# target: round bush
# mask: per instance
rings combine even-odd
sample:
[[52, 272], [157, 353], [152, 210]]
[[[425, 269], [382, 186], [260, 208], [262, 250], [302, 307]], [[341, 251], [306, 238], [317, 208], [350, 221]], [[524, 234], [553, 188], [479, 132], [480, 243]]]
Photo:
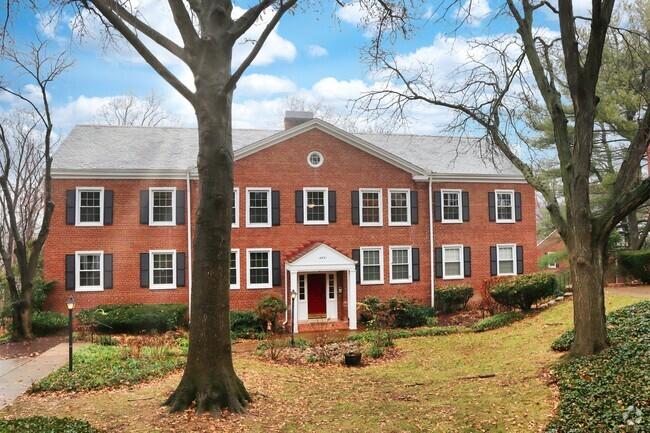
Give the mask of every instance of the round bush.
[[436, 288], [434, 295], [436, 309], [445, 312], [451, 312], [457, 309], [465, 307], [473, 295], [473, 287], [467, 284], [459, 284], [455, 285], [449, 285]]
[[524, 311], [530, 310], [533, 305], [541, 300], [552, 296], [555, 289], [555, 281], [552, 273], [537, 273], [518, 276], [507, 279], [499, 283], [490, 289], [490, 293], [494, 300], [500, 304], [512, 308], [518, 308]]

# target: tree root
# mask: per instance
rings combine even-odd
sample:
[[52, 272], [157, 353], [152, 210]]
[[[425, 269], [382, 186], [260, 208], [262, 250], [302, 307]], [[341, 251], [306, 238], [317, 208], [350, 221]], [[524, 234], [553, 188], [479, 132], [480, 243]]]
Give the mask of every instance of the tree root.
[[220, 418], [224, 410], [234, 414], [248, 414], [246, 407], [252, 400], [251, 395], [248, 393], [239, 379], [228, 379], [217, 381], [202, 385], [188, 384], [184, 377], [178, 387], [161, 405], [168, 406], [168, 413], [181, 412], [191, 407], [194, 402], [196, 402], [196, 414], [210, 413], [216, 419]]

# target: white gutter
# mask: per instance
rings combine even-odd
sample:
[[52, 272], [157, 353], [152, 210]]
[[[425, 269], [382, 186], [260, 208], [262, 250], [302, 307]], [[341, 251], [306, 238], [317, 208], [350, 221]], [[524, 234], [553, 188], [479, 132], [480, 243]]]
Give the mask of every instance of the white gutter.
[[429, 178], [429, 225], [430, 247], [430, 269], [431, 291], [431, 306], [435, 308], [435, 279], [434, 248], [433, 215], [433, 206], [432, 183], [432, 175]]
[[187, 191], [186, 195], [187, 199], [187, 235], [188, 257], [188, 314], [191, 322], [192, 292], [192, 269], [193, 267], [192, 252], [191, 213], [191, 198], [190, 175], [190, 169], [188, 169], [186, 173], [186, 181]]
[[[282, 324], [283, 328], [288, 323], [289, 305], [288, 289], [287, 282], [287, 271], [285, 268], [285, 302], [286, 306], [285, 311], [285, 319], [283, 323]], [[293, 315], [293, 310], [292, 313]]]

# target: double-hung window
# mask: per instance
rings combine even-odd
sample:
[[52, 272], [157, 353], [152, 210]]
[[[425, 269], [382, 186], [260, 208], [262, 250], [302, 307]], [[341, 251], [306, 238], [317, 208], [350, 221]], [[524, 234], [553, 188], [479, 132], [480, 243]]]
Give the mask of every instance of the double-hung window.
[[238, 228], [239, 226], [239, 188], [234, 188], [233, 191], [233, 195], [232, 218], [232, 228]]
[[271, 227], [271, 188], [246, 188], [246, 196], [247, 210], [246, 221], [247, 227]]
[[363, 247], [361, 250], [361, 261], [360, 265], [361, 271], [361, 284], [383, 284], [383, 247]]
[[75, 226], [103, 226], [104, 187], [80, 187], [76, 189], [77, 198], [76, 199], [77, 206]]
[[508, 223], [515, 222], [515, 208], [514, 191], [500, 191], [495, 191], [496, 205], [496, 223]]
[[153, 187], [149, 189], [150, 195], [149, 221], [151, 226], [161, 226], [176, 225], [176, 214], [175, 210], [176, 206], [176, 188], [158, 187]]
[[547, 267], [551, 269], [553, 269], [557, 268], [558, 264], [557, 263], [556, 253], [554, 252], [547, 252]]
[[462, 195], [460, 190], [441, 190], [442, 202], [442, 223], [462, 223]]
[[411, 268], [411, 246], [396, 246], [394, 247], [390, 247], [390, 283], [412, 283]]
[[410, 190], [406, 189], [389, 189], [389, 225], [394, 226], [405, 226], [410, 225], [411, 220], [410, 215]]
[[510, 245], [497, 245], [497, 275], [515, 275], [517, 270], [516, 265], [516, 245], [512, 244]]
[[239, 249], [232, 249], [230, 256], [230, 289], [240, 289], [240, 281], [239, 277], [240, 273], [239, 260]]
[[360, 189], [360, 226], [382, 226], [382, 189]]
[[176, 251], [172, 250], [150, 250], [150, 273], [151, 289], [176, 289]]
[[464, 278], [463, 259], [463, 245], [443, 245], [442, 250], [443, 260], [443, 279], [460, 279]]
[[247, 268], [248, 282], [247, 287], [251, 289], [272, 288], [272, 262], [271, 249], [247, 249]]
[[303, 190], [305, 207], [304, 205], [304, 220], [305, 224], [328, 224], [328, 188], [304, 188]]
[[75, 254], [76, 258], [76, 283], [75, 287], [76, 291], [103, 291], [103, 251], [82, 251]]

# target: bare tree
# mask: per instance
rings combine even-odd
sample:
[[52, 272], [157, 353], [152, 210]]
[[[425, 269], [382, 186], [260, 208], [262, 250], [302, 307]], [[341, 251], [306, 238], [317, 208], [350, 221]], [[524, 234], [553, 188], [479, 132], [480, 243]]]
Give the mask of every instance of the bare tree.
[[[25, 108], [18, 109], [0, 119], [0, 205], [2, 209], [0, 229], [0, 252], [10, 293], [12, 305], [12, 340], [33, 339], [32, 318], [34, 297], [33, 285], [37, 270], [40, 253], [47, 238], [54, 205], [51, 194], [51, 151], [54, 143], [52, 135], [53, 127], [47, 90], [49, 85], [73, 65], [64, 52], [49, 54], [47, 42], [39, 42], [28, 45], [24, 53], [8, 46], [1, 57], [13, 65], [19, 75], [27, 78], [33, 91], [29, 94], [0, 81], [0, 90], [16, 98]], [[19, 275], [15, 275], [13, 266], [15, 258]]]
[[101, 124], [125, 126], [144, 126], [148, 127], [163, 126], [177, 126], [180, 122], [172, 115], [162, 108], [163, 97], [153, 90], [143, 99], [138, 98], [133, 92], [129, 92], [125, 95], [113, 97], [105, 104], [98, 109], [92, 121], [97, 124]]

